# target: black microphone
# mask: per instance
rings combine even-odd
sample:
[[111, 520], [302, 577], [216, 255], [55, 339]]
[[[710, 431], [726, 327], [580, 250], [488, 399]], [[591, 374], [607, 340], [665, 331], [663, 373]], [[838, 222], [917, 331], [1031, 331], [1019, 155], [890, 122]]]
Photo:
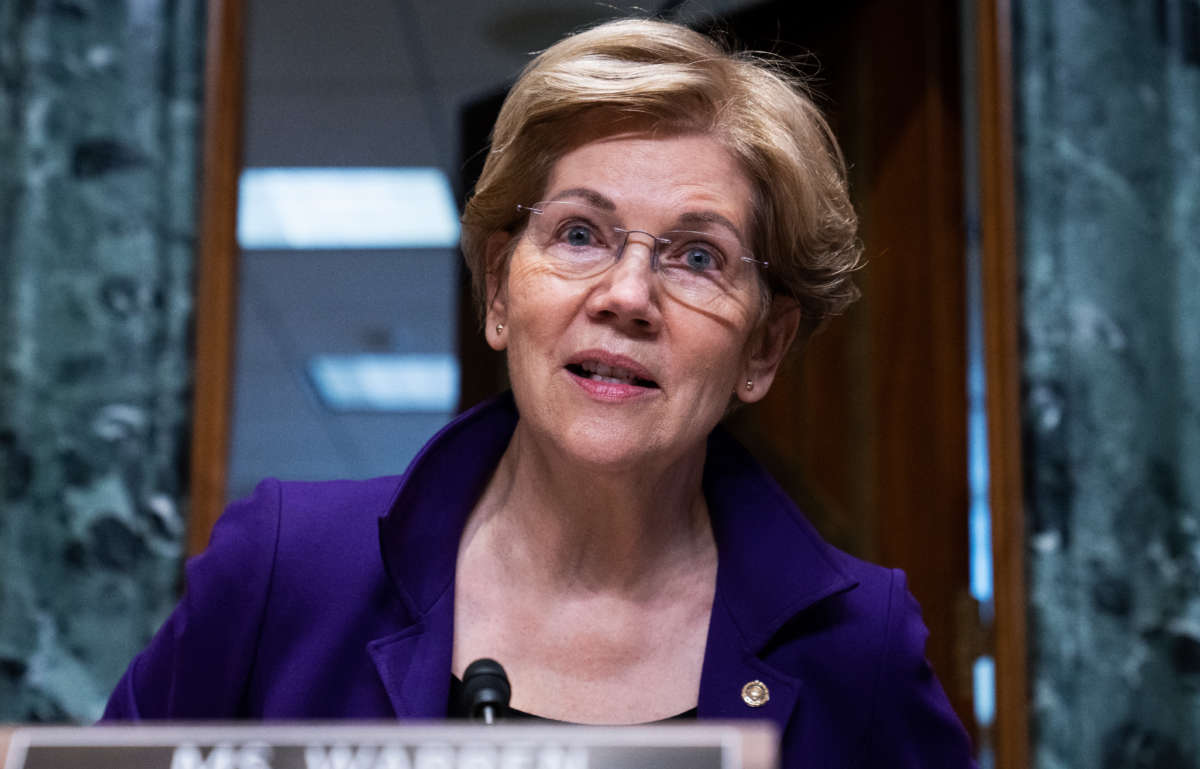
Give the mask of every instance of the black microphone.
[[505, 715], [511, 695], [511, 688], [503, 667], [497, 662], [489, 658], [481, 658], [471, 663], [463, 673], [462, 701], [468, 717], [475, 720], [482, 719], [485, 724], [493, 724], [495, 720]]

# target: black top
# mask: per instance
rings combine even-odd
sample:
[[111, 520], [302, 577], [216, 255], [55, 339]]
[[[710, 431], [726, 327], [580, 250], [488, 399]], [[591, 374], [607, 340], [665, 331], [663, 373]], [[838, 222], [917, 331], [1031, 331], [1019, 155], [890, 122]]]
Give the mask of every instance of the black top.
[[[468, 717], [462, 698], [462, 692], [463, 684], [457, 676], [452, 675], [451, 680], [448, 715], [450, 718], [463, 719]], [[510, 707], [505, 711], [505, 718], [516, 720], [532, 720], [553, 723], [569, 723], [524, 712]], [[693, 720], [697, 718], [697, 708], [693, 708], [676, 715], [653, 723], [659, 723], [680, 720]]]

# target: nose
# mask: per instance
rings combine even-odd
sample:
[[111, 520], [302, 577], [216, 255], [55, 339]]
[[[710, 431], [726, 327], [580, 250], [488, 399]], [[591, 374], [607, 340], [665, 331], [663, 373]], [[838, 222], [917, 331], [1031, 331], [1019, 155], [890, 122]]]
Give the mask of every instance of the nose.
[[653, 235], [634, 230], [628, 232], [624, 245], [615, 263], [601, 275], [588, 297], [586, 308], [589, 316], [615, 323], [632, 333], [656, 332], [661, 325], [660, 288], [656, 272], [656, 241]]

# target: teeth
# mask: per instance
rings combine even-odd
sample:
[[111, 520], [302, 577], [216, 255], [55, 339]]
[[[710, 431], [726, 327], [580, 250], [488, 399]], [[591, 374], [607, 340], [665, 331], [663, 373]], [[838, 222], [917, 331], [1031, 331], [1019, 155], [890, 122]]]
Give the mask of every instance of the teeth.
[[589, 373], [593, 374], [592, 378], [595, 380], [613, 383], [632, 383], [635, 378], [632, 372], [623, 369], [610, 366], [600, 362], [588, 361], [581, 364], [582, 368]]

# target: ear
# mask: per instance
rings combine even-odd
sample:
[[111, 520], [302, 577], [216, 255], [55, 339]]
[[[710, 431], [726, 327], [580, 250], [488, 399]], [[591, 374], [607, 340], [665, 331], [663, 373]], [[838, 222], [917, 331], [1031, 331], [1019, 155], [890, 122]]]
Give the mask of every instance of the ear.
[[[767, 318], [752, 335], [748, 345], [748, 355], [744, 368], [744, 374], [735, 391], [739, 399], [747, 403], [757, 402], [767, 395], [779, 368], [797, 333], [802, 313], [799, 304], [789, 297], [774, 296]], [[753, 386], [748, 390], [742, 385], [749, 380]]]
[[[506, 350], [508, 337], [507, 328], [507, 262], [506, 255], [512, 234], [504, 231], [497, 231], [488, 238], [485, 247], [486, 308], [484, 324], [485, 338], [490, 347], [498, 351]], [[497, 330], [499, 326], [506, 326], [501, 330]]]

